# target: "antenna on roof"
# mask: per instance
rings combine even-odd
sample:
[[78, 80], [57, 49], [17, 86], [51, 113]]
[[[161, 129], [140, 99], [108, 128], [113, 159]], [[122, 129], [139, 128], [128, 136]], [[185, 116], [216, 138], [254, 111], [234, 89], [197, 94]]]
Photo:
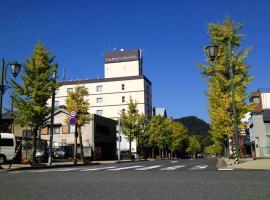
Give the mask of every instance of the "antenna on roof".
[[64, 67], [63, 72], [63, 78], [62, 76], [63, 80], [63, 82], [66, 78], [66, 69]]

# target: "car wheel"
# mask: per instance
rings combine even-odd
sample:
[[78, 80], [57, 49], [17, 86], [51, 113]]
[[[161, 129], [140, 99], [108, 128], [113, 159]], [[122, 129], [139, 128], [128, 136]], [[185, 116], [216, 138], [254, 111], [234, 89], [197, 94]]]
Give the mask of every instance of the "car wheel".
[[4, 164], [6, 161], [6, 159], [4, 155], [0, 155], [0, 164]]

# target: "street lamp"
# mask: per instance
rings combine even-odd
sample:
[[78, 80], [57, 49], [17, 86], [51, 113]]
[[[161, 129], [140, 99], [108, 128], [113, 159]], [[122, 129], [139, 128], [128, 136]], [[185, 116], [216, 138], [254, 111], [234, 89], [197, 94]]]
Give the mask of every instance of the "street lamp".
[[5, 66], [5, 62], [3, 58], [2, 63], [2, 68], [1, 77], [0, 94], [1, 92], [0, 97], [0, 119], [2, 119], [2, 108], [3, 100], [3, 96], [5, 92], [5, 87], [4, 82], [8, 81], [6, 79], [7, 67], [10, 66], [11, 70], [12, 73], [14, 77], [16, 77], [20, 71], [21, 69], [21, 65], [16, 62], [17, 61], [9, 63], [8, 62]]
[[[229, 69], [231, 84], [231, 103], [233, 118], [233, 129], [234, 141], [233, 148], [235, 148], [236, 158], [235, 163], [239, 163], [240, 152], [239, 143], [238, 127], [237, 120], [236, 108], [235, 97], [235, 89], [233, 68], [232, 61], [233, 53], [230, 40], [228, 40], [227, 58], [231, 59], [230, 60], [229, 65]], [[213, 61], [216, 59], [218, 52], [218, 47], [216, 46], [209, 46], [205, 48], [205, 52], [212, 62]]]
[[205, 49], [207, 56], [211, 59], [209, 60], [214, 61], [218, 53], [218, 47], [216, 46], [207, 46]]

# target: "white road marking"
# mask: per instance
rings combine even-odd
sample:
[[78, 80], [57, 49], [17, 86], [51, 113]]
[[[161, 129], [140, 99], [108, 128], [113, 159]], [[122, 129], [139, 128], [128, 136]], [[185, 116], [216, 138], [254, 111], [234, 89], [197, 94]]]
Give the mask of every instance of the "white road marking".
[[174, 165], [176, 166], [172, 166], [160, 169], [161, 170], [175, 170], [181, 168], [183, 168], [187, 165]]
[[208, 167], [208, 165], [197, 165], [199, 166], [195, 166], [187, 170], [202, 170]]
[[65, 169], [59, 169], [56, 171], [64, 172], [69, 171], [73, 171], [81, 169], [82, 168], [69, 168]]
[[235, 170], [233, 168], [218, 168], [219, 171], [228, 171]]
[[144, 166], [130, 166], [128, 167], [117, 168], [111, 169], [106, 170], [109, 171], [118, 171], [128, 169], [132, 169], [142, 167]]
[[171, 161], [171, 163], [178, 163], [180, 161]]
[[140, 168], [134, 169], [137, 170], [141, 170], [139, 171], [146, 170], [157, 168], [162, 166], [160, 165], [156, 165], [152, 166]]
[[116, 166], [112, 166], [110, 167], [106, 167], [94, 168], [79, 170], [82, 171], [96, 171], [100, 170], [111, 169], [116, 168]]

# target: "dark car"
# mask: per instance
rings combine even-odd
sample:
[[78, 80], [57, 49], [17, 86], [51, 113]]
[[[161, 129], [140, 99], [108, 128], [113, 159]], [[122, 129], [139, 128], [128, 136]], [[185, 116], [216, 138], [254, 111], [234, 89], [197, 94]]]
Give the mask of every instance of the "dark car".
[[53, 153], [53, 157], [59, 159], [68, 159], [68, 148], [66, 146], [63, 146], [59, 147], [55, 149], [54, 149]]
[[48, 153], [47, 149], [37, 149], [36, 152], [36, 159], [41, 163], [49, 162], [48, 161]]

